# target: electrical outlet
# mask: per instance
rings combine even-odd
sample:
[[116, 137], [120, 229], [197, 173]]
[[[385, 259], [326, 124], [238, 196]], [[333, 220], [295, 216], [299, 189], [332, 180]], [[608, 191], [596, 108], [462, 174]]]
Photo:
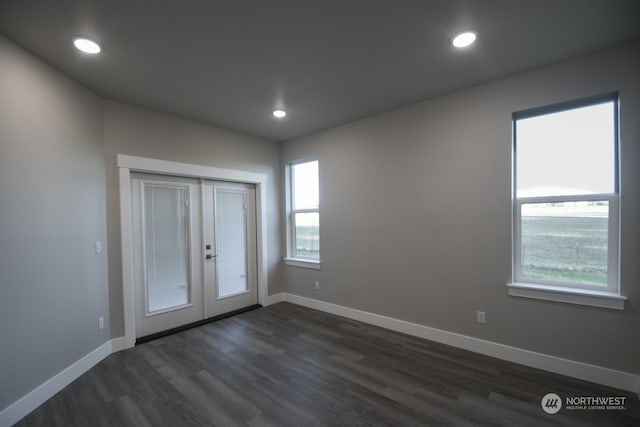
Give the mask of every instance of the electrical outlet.
[[95, 244], [95, 248], [96, 254], [100, 254], [102, 251], [102, 242], [100, 241], [96, 241]]
[[486, 313], [483, 311], [477, 311], [477, 323], [484, 324], [486, 323]]
[[98, 322], [99, 330], [103, 330], [104, 328], [104, 317], [99, 317]]
[[318, 290], [320, 289], [320, 283], [319, 281], [315, 281], [315, 289]]

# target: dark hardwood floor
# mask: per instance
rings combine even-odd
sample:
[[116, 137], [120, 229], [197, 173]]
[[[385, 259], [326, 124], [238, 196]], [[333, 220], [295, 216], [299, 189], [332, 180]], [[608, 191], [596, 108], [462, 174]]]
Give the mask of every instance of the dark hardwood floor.
[[[279, 303], [143, 344], [110, 356], [19, 422], [18, 426], [296, 426], [490, 426], [640, 426], [640, 412], [637, 397], [629, 393], [506, 362], [286, 303]], [[550, 392], [565, 396], [627, 396], [625, 411], [572, 410], [562, 409], [558, 414], [548, 415], [540, 408], [541, 397]]]

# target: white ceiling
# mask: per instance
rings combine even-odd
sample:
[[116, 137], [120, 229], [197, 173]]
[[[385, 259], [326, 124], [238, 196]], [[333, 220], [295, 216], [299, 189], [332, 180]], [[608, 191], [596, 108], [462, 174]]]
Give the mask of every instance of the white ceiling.
[[[97, 0], [0, 0], [0, 33], [103, 96], [125, 102], [202, 121], [275, 141], [287, 140], [430, 97], [609, 46], [640, 38], [640, 0]], [[75, 51], [70, 41], [79, 34], [95, 38], [105, 46], [104, 53], [94, 58]], [[462, 52], [450, 47], [449, 38], [460, 29], [474, 29], [480, 34], [476, 45]], [[285, 108], [289, 114], [284, 120], [275, 120], [270, 113], [276, 107]]]

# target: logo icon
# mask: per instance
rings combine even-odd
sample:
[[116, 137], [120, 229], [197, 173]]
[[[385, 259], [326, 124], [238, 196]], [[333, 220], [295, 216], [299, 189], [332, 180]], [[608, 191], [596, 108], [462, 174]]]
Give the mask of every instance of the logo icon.
[[542, 398], [541, 402], [541, 406], [544, 411], [549, 414], [555, 414], [560, 411], [562, 405], [562, 401], [559, 395], [552, 393], [548, 393]]

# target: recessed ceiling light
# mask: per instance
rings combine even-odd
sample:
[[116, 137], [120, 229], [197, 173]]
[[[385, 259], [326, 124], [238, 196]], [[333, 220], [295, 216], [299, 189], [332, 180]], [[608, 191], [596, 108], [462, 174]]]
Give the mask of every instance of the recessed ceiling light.
[[463, 48], [469, 46], [474, 43], [477, 37], [476, 33], [472, 31], [466, 31], [468, 32], [463, 32], [454, 36], [451, 42], [454, 47], [459, 48]]
[[287, 115], [286, 111], [279, 109], [273, 111], [273, 116], [275, 116], [277, 118], [283, 118]]
[[90, 54], [99, 54], [102, 50], [101, 46], [96, 42], [86, 38], [78, 37], [73, 40], [73, 43], [76, 48], [81, 51]]

